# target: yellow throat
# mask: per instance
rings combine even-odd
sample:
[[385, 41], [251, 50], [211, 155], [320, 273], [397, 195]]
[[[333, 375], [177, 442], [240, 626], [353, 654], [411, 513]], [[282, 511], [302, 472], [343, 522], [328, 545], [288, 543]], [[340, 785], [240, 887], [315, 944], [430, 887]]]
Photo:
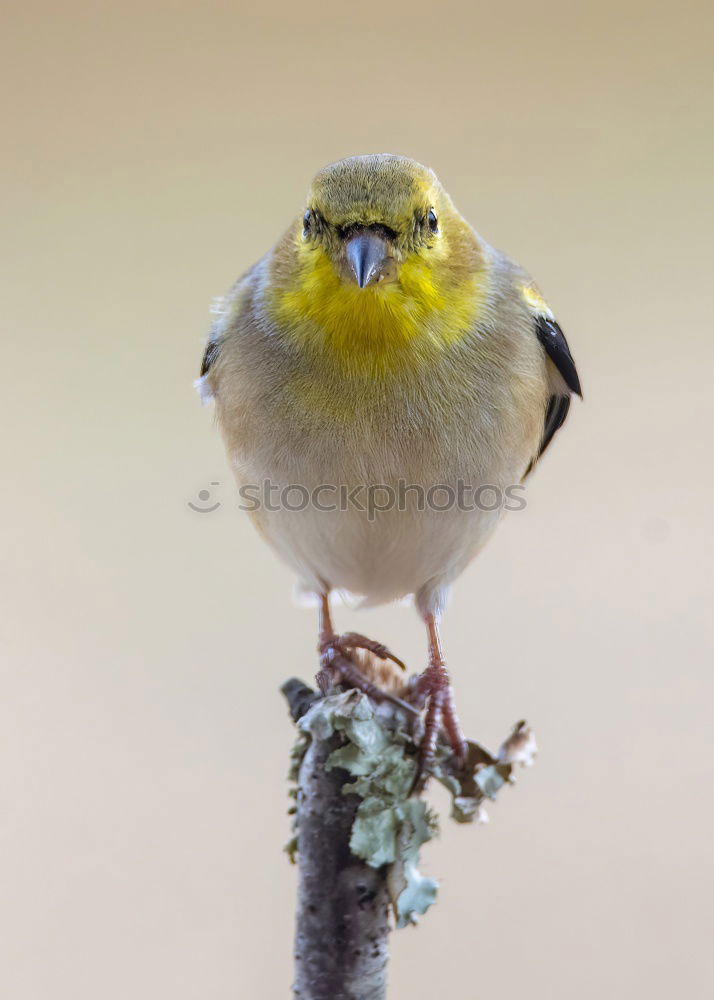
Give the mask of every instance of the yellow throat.
[[421, 255], [409, 254], [399, 267], [399, 280], [362, 288], [342, 280], [325, 251], [320, 248], [306, 248], [296, 241], [297, 265], [288, 283], [277, 289], [273, 302], [274, 317], [290, 337], [325, 363], [334, 364], [343, 375], [381, 377], [428, 363], [430, 359], [464, 337], [472, 327], [486, 296], [488, 274], [483, 270], [455, 276], [449, 274], [445, 258], [446, 246], [438, 260], [428, 262]]

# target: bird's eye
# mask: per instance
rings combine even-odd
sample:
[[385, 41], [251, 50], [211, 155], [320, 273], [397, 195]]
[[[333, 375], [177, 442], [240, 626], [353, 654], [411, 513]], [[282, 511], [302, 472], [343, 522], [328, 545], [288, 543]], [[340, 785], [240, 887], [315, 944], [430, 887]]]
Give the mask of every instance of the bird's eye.
[[438, 221], [437, 216], [433, 208], [428, 211], [427, 219], [428, 225], [431, 233], [436, 234], [438, 231]]
[[312, 216], [312, 212], [308, 209], [305, 213], [303, 217], [303, 236], [308, 237], [311, 231]]

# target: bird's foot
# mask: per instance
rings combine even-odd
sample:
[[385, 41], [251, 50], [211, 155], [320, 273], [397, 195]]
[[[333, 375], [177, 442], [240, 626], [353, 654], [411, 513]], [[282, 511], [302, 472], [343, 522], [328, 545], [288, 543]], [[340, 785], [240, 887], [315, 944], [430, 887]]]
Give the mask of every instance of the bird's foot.
[[418, 767], [413, 789], [423, 787], [428, 773], [434, 763], [439, 737], [443, 729], [457, 761], [462, 765], [466, 761], [468, 749], [455, 709], [454, 697], [448, 672], [443, 661], [439, 659], [432, 662], [416, 681], [412, 698], [418, 707], [422, 708], [427, 705], [422, 737], [419, 748]]
[[344, 651], [350, 651], [356, 649], [363, 649], [369, 651], [381, 660], [389, 660], [396, 664], [402, 671], [406, 671], [406, 666], [404, 662], [394, 654], [383, 644], [368, 638], [358, 633], [350, 632], [336, 637], [332, 637], [333, 642], [336, 638], [339, 647]]
[[384, 645], [357, 633], [347, 633], [340, 635], [329, 633], [321, 636], [318, 646], [320, 657], [320, 669], [316, 677], [316, 681], [323, 695], [327, 695], [336, 682], [341, 681], [361, 691], [377, 702], [388, 701], [402, 708], [412, 715], [417, 714], [417, 710], [411, 705], [389, 692], [385, 691], [368, 678], [359, 667], [353, 656], [354, 651], [358, 649], [367, 650], [379, 659], [392, 661], [402, 669], [406, 669], [404, 663]]

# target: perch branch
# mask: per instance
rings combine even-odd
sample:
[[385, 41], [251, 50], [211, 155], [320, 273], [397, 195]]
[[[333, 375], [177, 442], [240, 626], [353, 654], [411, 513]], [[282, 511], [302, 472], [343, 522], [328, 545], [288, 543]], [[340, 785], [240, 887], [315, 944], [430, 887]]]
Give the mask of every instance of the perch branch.
[[[418, 872], [419, 848], [436, 833], [436, 822], [422, 798], [411, 794], [416, 772], [415, 747], [411, 731], [411, 719], [399, 706], [387, 703], [377, 706], [365, 695], [353, 689], [320, 696], [294, 678], [281, 688], [301, 736], [296, 746], [292, 777], [296, 780], [295, 837], [289, 850], [297, 859], [298, 875], [294, 996], [300, 1000], [385, 1000], [389, 934], [392, 914], [397, 927], [414, 923], [436, 899], [437, 883]], [[469, 742], [467, 766], [456, 764], [449, 749], [441, 745], [431, 772], [452, 794], [452, 818], [464, 823], [484, 818], [482, 803], [511, 780], [514, 762], [529, 763], [536, 746], [524, 723], [518, 723], [495, 757], [477, 743]]]

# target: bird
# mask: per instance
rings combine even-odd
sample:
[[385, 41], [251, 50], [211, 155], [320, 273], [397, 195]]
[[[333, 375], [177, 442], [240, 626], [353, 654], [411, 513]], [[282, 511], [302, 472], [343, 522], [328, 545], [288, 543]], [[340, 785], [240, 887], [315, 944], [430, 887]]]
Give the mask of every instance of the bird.
[[332, 620], [331, 595], [345, 592], [370, 607], [410, 597], [426, 629], [427, 659], [406, 700], [411, 712], [423, 713], [419, 756], [421, 772], [432, 766], [439, 740], [445, 737], [458, 764], [468, 756], [439, 630], [451, 585], [481, 550], [502, 518], [508, 497], [515, 497], [565, 421], [573, 393], [582, 397], [580, 380], [564, 333], [530, 274], [488, 243], [460, 214], [432, 169], [395, 153], [352, 156], [322, 168], [313, 179], [306, 200], [276, 245], [254, 264], [218, 302], [196, 385], [205, 401], [215, 399], [217, 419], [239, 488], [259, 532], [296, 574], [301, 590], [314, 596], [319, 609], [319, 682], [323, 692], [339, 680], [375, 696], [406, 703], [378, 687], [359, 665], [364, 654], [405, 666], [386, 646], [359, 633], [336, 634]]

